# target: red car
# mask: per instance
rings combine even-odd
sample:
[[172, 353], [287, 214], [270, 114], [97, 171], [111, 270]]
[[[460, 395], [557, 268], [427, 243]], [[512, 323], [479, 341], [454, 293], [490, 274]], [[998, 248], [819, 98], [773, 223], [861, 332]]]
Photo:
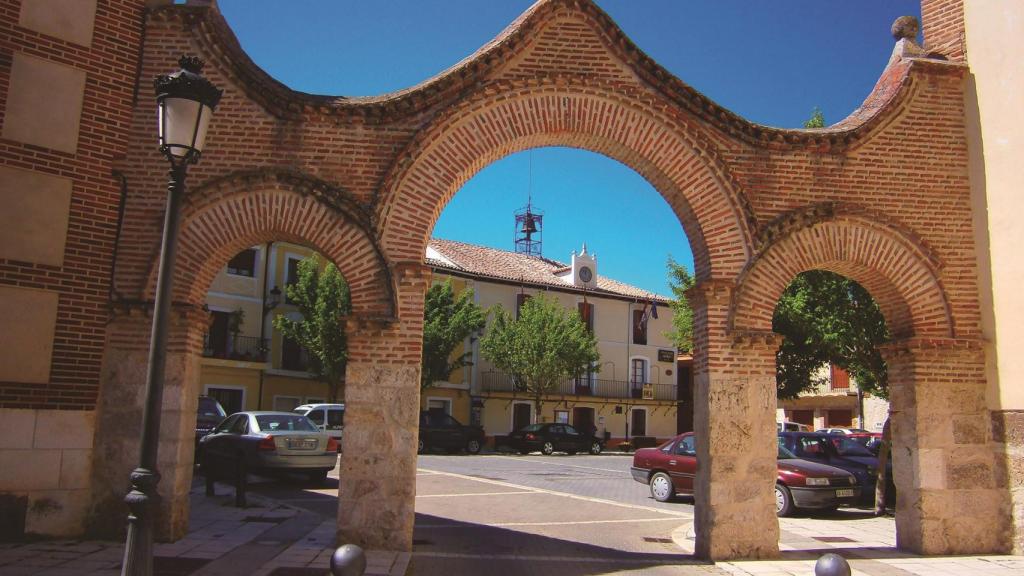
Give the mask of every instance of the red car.
[[[780, 445], [778, 451], [778, 471], [775, 489], [777, 516], [788, 516], [798, 509], [833, 510], [841, 505], [854, 504], [860, 496], [860, 489], [854, 476], [850, 473], [835, 467], [799, 459]], [[678, 494], [693, 494], [695, 473], [697, 469], [695, 438], [692, 432], [682, 434], [655, 448], [644, 448], [636, 451], [631, 469], [632, 476], [636, 481], [649, 485], [652, 498], [662, 502], [670, 501]]]

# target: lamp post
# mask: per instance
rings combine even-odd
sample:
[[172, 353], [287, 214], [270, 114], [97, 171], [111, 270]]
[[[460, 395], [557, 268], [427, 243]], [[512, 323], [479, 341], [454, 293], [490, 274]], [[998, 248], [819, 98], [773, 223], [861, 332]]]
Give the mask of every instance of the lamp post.
[[182, 56], [179, 62], [182, 69], [172, 74], [158, 76], [154, 82], [159, 113], [159, 149], [170, 162], [167, 204], [165, 212], [148, 362], [139, 465], [129, 476], [132, 487], [125, 500], [130, 509], [122, 575], [148, 576], [152, 574], [153, 514], [158, 501], [157, 486], [160, 478], [157, 468], [157, 458], [166, 355], [167, 327], [181, 203], [184, 192], [187, 165], [198, 162], [205, 140], [209, 120], [223, 93], [200, 74], [203, 64], [198, 58]]

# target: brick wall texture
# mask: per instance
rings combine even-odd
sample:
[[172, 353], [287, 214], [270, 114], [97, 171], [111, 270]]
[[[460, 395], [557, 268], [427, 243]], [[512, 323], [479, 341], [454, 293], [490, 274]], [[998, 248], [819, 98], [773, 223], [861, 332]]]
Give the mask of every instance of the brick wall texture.
[[0, 407], [27, 408], [92, 409], [96, 403], [108, 310], [110, 282], [122, 184], [113, 172], [119, 159], [125, 157], [139, 54], [143, 3], [139, 0], [105, 0], [97, 3], [92, 43], [87, 47], [18, 26], [21, 0], [0, 0], [0, 114], [5, 114], [13, 55], [19, 53], [84, 70], [87, 75], [76, 153], [69, 153], [0, 138], [0, 165], [70, 178], [73, 182], [63, 266], [53, 266], [0, 258], [0, 284], [49, 290], [60, 293], [49, 382], [43, 383], [0, 382]]

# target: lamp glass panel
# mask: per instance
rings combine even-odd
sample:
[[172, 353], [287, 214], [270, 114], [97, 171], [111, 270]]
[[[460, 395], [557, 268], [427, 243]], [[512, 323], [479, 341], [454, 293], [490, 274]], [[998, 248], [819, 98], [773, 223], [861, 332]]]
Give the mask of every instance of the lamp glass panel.
[[[177, 156], [185, 156], [193, 148], [201, 153], [205, 140], [206, 132], [212, 112], [210, 108], [190, 99], [166, 97], [163, 101], [163, 106], [159, 106], [160, 118], [161, 141], [163, 145], [170, 147], [170, 152]], [[196, 120], [202, 108], [202, 114], [199, 119], [199, 130], [196, 134]], [[193, 135], [197, 136], [193, 145]]]

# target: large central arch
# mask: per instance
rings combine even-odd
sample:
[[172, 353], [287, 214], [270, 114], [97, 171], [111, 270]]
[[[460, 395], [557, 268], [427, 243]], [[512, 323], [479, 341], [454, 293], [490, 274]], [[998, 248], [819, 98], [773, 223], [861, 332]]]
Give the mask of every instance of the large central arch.
[[717, 275], [733, 277], [749, 257], [754, 219], [748, 202], [714, 147], [685, 114], [665, 112], [672, 108], [657, 95], [573, 77], [562, 76], [531, 82], [503, 82], [473, 94], [438, 117], [412, 140], [384, 181], [377, 214], [382, 226], [382, 245], [394, 258], [420, 261], [434, 223], [455, 192], [480, 169], [503, 156], [529, 148], [560, 145], [586, 149], [616, 159], [643, 175], [663, 196], [683, 225], [693, 248], [696, 278], [703, 280]]

